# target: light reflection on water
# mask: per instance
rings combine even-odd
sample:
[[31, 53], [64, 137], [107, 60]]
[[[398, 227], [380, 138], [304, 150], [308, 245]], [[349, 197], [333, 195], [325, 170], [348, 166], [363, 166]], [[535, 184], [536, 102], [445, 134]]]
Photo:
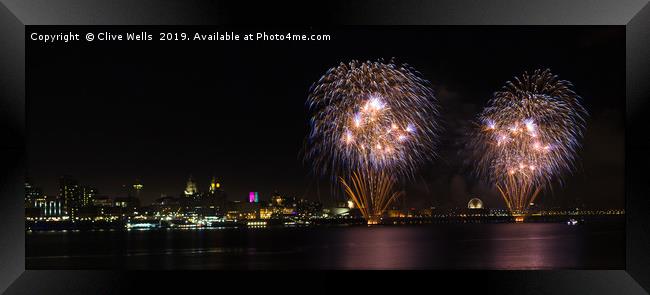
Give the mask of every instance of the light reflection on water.
[[556, 224], [531, 223], [527, 224], [458, 224], [415, 226], [384, 226], [362, 227], [229, 229], [201, 230], [109, 231], [73, 232], [27, 232], [26, 248], [27, 252], [26, 264], [28, 269], [81, 269], [94, 268], [165, 269], [546, 269], [624, 269], [625, 234], [623, 224], [594, 224], [579, 226]]

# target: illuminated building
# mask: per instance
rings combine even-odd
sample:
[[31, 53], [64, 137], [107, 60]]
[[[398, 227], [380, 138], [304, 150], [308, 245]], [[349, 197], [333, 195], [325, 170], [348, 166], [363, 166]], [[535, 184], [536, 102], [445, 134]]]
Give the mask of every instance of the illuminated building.
[[93, 201], [97, 194], [97, 190], [94, 188], [86, 186], [82, 186], [82, 192], [81, 207], [83, 207], [94, 206]]
[[139, 199], [129, 196], [127, 197], [119, 197], [115, 199], [114, 204], [115, 207], [128, 208], [135, 208], [139, 206]]
[[226, 213], [227, 201], [227, 197], [226, 193], [223, 189], [223, 185], [221, 183], [214, 175], [210, 181], [210, 185], [206, 194], [200, 193], [195, 197], [193, 202], [195, 207], [201, 207], [200, 210], [202, 214], [207, 215], [215, 215], [222, 216]]
[[83, 194], [82, 189], [76, 180], [72, 179], [68, 176], [62, 176], [59, 181], [59, 197], [63, 202], [63, 212], [72, 218], [76, 217], [78, 211], [82, 204]]
[[92, 201], [92, 205], [96, 207], [112, 207], [113, 205], [113, 200], [110, 198], [106, 196], [95, 196]]
[[301, 199], [296, 202], [295, 212], [299, 217], [307, 219], [313, 217], [320, 217], [322, 210], [322, 205], [318, 202], [308, 200], [304, 199]]
[[141, 191], [142, 191], [144, 186], [142, 184], [139, 180], [136, 179], [136, 182], [132, 185], [133, 193], [133, 197], [140, 199], [141, 197]]
[[226, 219], [232, 221], [232, 220], [255, 219], [259, 218], [260, 207], [260, 203], [250, 202], [233, 201], [229, 202], [228, 209], [226, 215]]
[[34, 208], [39, 209], [39, 213], [40, 217], [56, 217], [64, 215], [63, 208], [63, 203], [61, 199], [52, 199], [45, 196], [39, 198], [34, 201]]
[[260, 219], [271, 219], [273, 215], [273, 209], [271, 208], [260, 208]]
[[265, 221], [248, 221], [246, 224], [248, 227], [257, 228], [265, 227], [267, 226], [267, 222]]
[[223, 188], [222, 184], [216, 177], [212, 177], [211, 179], [209, 188], [207, 194], [202, 194], [199, 199], [197, 203], [205, 209], [213, 213], [204, 212], [207, 214], [213, 214], [221, 216], [225, 215], [225, 210], [227, 203], [227, 195]]
[[25, 180], [25, 207], [28, 208], [33, 207], [36, 200], [43, 197], [43, 195], [41, 189], [33, 186], [30, 184], [29, 180]]
[[250, 192], [249, 195], [249, 203], [258, 203], [259, 201], [259, 199], [258, 192]]
[[270, 215], [271, 213], [270, 219], [280, 219], [283, 217], [284, 213], [284, 207], [287, 202], [286, 198], [284, 198], [281, 194], [276, 191], [274, 191], [271, 195], [267, 208], [267, 210], [270, 211]]
[[467, 202], [467, 207], [461, 208], [455, 214], [463, 218], [468, 217], [475, 218], [480, 217], [484, 217], [489, 216], [491, 211], [487, 208], [481, 199], [477, 198], [472, 198]]
[[418, 214], [423, 217], [430, 217], [432, 216], [435, 209], [434, 207], [429, 207], [431, 208], [424, 208], [420, 210]]
[[319, 202], [315, 202], [303, 199], [289, 198], [284, 197], [276, 191], [271, 196], [269, 202], [260, 209], [260, 218], [267, 219], [281, 219], [288, 218], [292, 219], [299, 218], [303, 218], [308, 219], [314, 217], [322, 217], [323, 207]]
[[210, 194], [212, 195], [216, 194], [218, 190], [220, 190], [221, 186], [220, 182], [215, 178], [217, 177], [212, 177], [210, 184], [209, 191]]
[[276, 191], [272, 194], [270, 201], [272, 206], [282, 206], [284, 202], [284, 200], [282, 196]]
[[469, 200], [468, 205], [467, 204], [468, 209], [483, 209], [483, 202], [478, 198], [473, 198]]
[[327, 217], [348, 216], [350, 215], [352, 209], [348, 206], [346, 201], [346, 203], [339, 203], [338, 206], [329, 208], [323, 210]]
[[391, 218], [403, 218], [407, 217], [407, 214], [398, 209], [390, 209], [386, 211], [386, 215]]
[[282, 209], [282, 214], [286, 216], [291, 216], [297, 213], [293, 207], [286, 207]]
[[184, 195], [187, 197], [191, 197], [195, 196], [198, 192], [198, 190], [195, 182], [193, 181], [192, 176], [190, 176], [186, 184], [186, 187], [184, 191]]

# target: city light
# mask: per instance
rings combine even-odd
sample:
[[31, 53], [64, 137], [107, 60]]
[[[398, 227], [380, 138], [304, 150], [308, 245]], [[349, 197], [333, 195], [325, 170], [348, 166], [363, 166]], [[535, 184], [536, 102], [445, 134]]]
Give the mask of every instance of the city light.
[[[385, 196], [389, 194], [363, 189], [368, 178], [358, 178], [346, 188], [362, 197], [343, 201], [333, 207], [299, 197], [289, 197], [276, 192], [272, 194], [268, 202], [260, 201], [258, 192], [249, 192], [248, 202], [237, 200], [227, 200], [226, 195], [210, 188], [206, 193], [194, 188], [197, 184], [190, 179], [190, 188], [177, 197], [164, 196], [150, 204], [141, 204], [136, 197], [113, 197], [94, 195], [90, 202], [78, 202], [86, 189], [75, 180], [68, 178], [60, 183], [62, 196], [52, 197], [45, 196], [38, 188], [26, 183], [25, 198], [26, 210], [25, 214], [26, 230], [53, 229], [67, 230], [90, 229], [127, 230], [216, 229], [245, 227], [252, 228], [275, 227], [309, 227], [332, 224], [420, 224], [444, 222], [505, 222], [524, 223], [530, 220], [541, 220], [567, 223], [567, 220], [582, 220], [586, 218], [624, 215], [625, 211], [621, 209], [586, 210], [581, 208], [561, 209], [547, 209], [532, 201], [528, 206], [536, 208], [525, 215], [500, 208], [488, 208], [480, 198], [468, 198], [465, 208], [415, 208], [403, 209], [387, 206], [392, 202], [381, 202], [386, 206], [373, 213], [372, 208], [359, 201], [370, 198], [361, 195]], [[380, 176], [377, 183], [367, 186], [390, 191], [392, 182], [383, 182]], [[187, 198], [187, 191], [192, 192], [192, 198]], [[377, 103], [373, 108], [382, 108]], [[370, 220], [365, 216], [374, 216]]]

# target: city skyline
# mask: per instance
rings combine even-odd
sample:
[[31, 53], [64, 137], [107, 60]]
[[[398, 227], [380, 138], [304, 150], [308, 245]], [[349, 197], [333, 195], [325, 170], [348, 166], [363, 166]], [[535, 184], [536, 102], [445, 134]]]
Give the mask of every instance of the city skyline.
[[[92, 197], [108, 198], [113, 200], [134, 197], [142, 201], [142, 206], [148, 206], [157, 202], [161, 199], [168, 198], [181, 198], [188, 197], [188, 186], [190, 181], [192, 181], [195, 189], [192, 194], [200, 194], [213, 193], [216, 187], [227, 194], [227, 185], [222, 182], [217, 178], [213, 176], [203, 188], [192, 174], [185, 181], [185, 185], [176, 192], [170, 193], [162, 193], [149, 202], [149, 199], [142, 199], [141, 193], [148, 189], [140, 179], [135, 179], [131, 184], [125, 184], [120, 186], [121, 192], [116, 194], [103, 193], [103, 190], [91, 184], [85, 183], [71, 175], [65, 175], [58, 178], [59, 185], [56, 191], [47, 193], [38, 183], [32, 182], [29, 177], [26, 177], [25, 185], [26, 189], [26, 196], [33, 195], [29, 198], [45, 197], [50, 200], [66, 198], [62, 194], [62, 180], [71, 181], [79, 187], [84, 204], [92, 204]], [[277, 190], [267, 191], [262, 192], [251, 190], [242, 195], [228, 195], [231, 201], [240, 201], [245, 202], [250, 200], [252, 192], [256, 194], [256, 200], [263, 202], [271, 202], [274, 196], [279, 194], [300, 199], [311, 199], [305, 196]], [[622, 210], [624, 206], [618, 207], [614, 206], [608, 207], [603, 207], [591, 206], [587, 203], [575, 203], [567, 206], [544, 206], [545, 208], [572, 209], [578, 208], [587, 209], [611, 209]], [[444, 208], [456, 208], [463, 207], [468, 201], [479, 200], [483, 203], [485, 203], [481, 195], [475, 194], [466, 194], [460, 203], [443, 205], [439, 207]], [[334, 206], [343, 202], [351, 202], [344, 196], [339, 199], [327, 198], [323, 198], [326, 200], [314, 200], [328, 206]], [[505, 204], [501, 202], [490, 202], [486, 207], [505, 210], [507, 208]], [[395, 207], [404, 207], [406, 209], [411, 206], [403, 206], [404, 202], [401, 200], [392, 205]], [[437, 207], [431, 204], [426, 204], [419, 208]], [[90, 190], [90, 195], [85, 194]]]

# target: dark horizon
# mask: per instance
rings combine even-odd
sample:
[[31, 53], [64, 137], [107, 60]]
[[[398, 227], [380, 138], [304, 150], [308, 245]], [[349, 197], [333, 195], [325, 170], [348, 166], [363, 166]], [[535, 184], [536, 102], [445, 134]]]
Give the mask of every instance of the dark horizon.
[[[316, 181], [298, 155], [309, 126], [305, 103], [310, 86], [329, 68], [352, 59], [367, 60], [395, 58], [412, 66], [431, 82], [442, 109], [443, 132], [437, 160], [423, 166], [414, 182], [405, 185], [407, 206], [460, 206], [472, 197], [479, 196], [491, 207], [504, 207], [493, 189], [477, 180], [463, 168], [457, 149], [464, 125], [475, 117], [493, 93], [516, 75], [539, 68], [550, 68], [559, 78], [571, 81], [590, 114], [575, 174], [565, 176], [565, 186], [556, 185], [539, 199], [542, 204], [564, 206], [583, 203], [588, 207], [624, 208], [624, 158], [625, 30], [617, 27], [537, 27], [533, 28], [491, 27], [437, 28], [318, 30], [332, 35], [332, 41], [313, 42], [195, 43], [121, 43], [115, 42], [44, 45], [28, 42], [27, 135], [28, 175], [34, 185], [42, 187], [46, 195], [56, 195], [58, 176], [69, 174], [82, 184], [97, 187], [101, 195], [120, 196], [121, 185], [130, 185], [138, 178], [144, 186], [142, 204], [148, 204], [163, 193], [177, 197], [183, 190], [188, 177], [192, 175], [201, 190], [207, 190], [211, 176], [218, 176], [231, 199], [246, 199], [249, 191], [258, 191], [263, 201], [274, 191], [315, 200], [331, 202], [328, 178]], [[32, 31], [57, 31], [50, 28], [28, 28]]]

